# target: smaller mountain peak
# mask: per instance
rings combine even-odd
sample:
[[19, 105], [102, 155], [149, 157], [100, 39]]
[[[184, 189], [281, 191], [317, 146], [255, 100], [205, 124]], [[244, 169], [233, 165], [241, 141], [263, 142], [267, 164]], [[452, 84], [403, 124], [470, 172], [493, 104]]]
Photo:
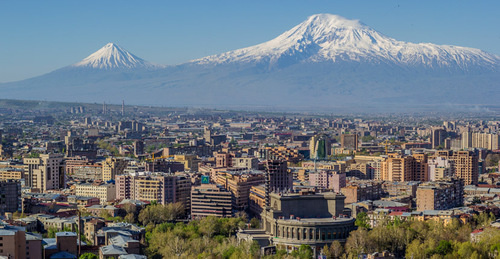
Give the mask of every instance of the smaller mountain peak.
[[146, 61], [136, 56], [114, 43], [110, 42], [103, 47], [80, 62], [73, 65], [75, 67], [88, 67], [100, 69], [129, 69], [143, 67], [152, 67], [155, 66]]

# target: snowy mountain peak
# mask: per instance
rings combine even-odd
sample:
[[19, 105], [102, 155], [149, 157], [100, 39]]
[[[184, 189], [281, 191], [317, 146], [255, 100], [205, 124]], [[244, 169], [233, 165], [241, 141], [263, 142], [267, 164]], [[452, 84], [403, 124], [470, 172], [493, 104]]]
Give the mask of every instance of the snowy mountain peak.
[[81, 61], [73, 65], [73, 67], [85, 67], [89, 68], [110, 70], [111, 69], [122, 69], [145, 68], [150, 68], [156, 66], [136, 56], [122, 48], [114, 43], [109, 43], [97, 51]]
[[192, 61], [194, 63], [208, 65], [213, 65], [233, 63], [266, 63], [269, 67], [284, 66], [307, 62], [362, 62], [376, 64], [392, 64], [398, 66], [414, 66], [432, 68], [442, 68], [465, 71], [474, 66], [478, 66], [490, 70], [498, 69], [500, 62], [500, 57], [477, 49], [444, 45], [437, 45], [429, 43], [412, 43], [395, 40], [380, 33], [357, 20], [350, 20], [340, 16], [331, 14], [318, 14], [309, 16], [306, 20], [275, 38], [269, 41], [253, 46], [203, 58]]
[[300, 24], [312, 27], [321, 27], [329, 30], [342, 28], [361, 29], [367, 28], [367, 26], [363, 24], [358, 20], [350, 20], [341, 16], [332, 14], [316, 14], [307, 18], [307, 20]]

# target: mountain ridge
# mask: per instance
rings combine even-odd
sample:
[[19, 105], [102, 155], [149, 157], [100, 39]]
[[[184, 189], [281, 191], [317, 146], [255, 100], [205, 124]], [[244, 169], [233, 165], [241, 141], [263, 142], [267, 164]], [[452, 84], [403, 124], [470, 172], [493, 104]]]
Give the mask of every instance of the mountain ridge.
[[210, 64], [225, 64], [233, 62], [254, 62], [268, 59], [271, 64], [276, 63], [279, 58], [309, 51], [308, 55], [304, 56], [301, 60], [310, 62], [333, 61], [361, 61], [366, 60], [371, 62], [375, 61], [400, 63], [404, 65], [424, 65], [430, 67], [437, 65], [441, 67], [457, 65], [462, 69], [467, 69], [467, 64], [471, 62], [489, 69], [497, 69], [500, 57], [478, 49], [447, 45], [438, 45], [430, 43], [413, 43], [398, 41], [384, 35], [356, 20], [349, 20], [337, 15], [325, 14], [311, 15], [307, 20], [269, 41], [252, 46], [205, 57], [187, 62], [205, 65]]
[[[308, 17], [305, 21], [269, 41], [245, 48], [193, 60], [174, 66], [164, 66], [154, 65], [136, 56], [113, 43], [109, 43], [80, 62], [34, 78], [0, 85], [4, 98], [15, 98], [19, 96], [30, 99], [66, 100], [115, 103], [125, 100], [129, 103], [144, 105], [204, 106], [209, 107], [240, 106], [313, 107], [398, 107], [440, 104], [494, 104], [500, 93], [500, 57], [477, 49], [427, 43], [410, 43], [399, 41], [384, 35], [356, 20], [350, 20], [336, 15], [321, 14]], [[49, 94], [57, 91], [57, 95]]]

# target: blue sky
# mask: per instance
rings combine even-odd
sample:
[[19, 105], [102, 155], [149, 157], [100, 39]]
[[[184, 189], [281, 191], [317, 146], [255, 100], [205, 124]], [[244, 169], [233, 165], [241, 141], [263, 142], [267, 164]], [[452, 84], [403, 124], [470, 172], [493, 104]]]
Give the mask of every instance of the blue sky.
[[351, 19], [357, 19], [386, 35], [399, 40], [414, 42], [428, 42], [477, 48], [500, 55], [500, 1], [495, 0], [473, 1], [452, 0], [434, 1], [359, 0], [349, 1], [317, 0], [305, 1], [214, 1], [69, 1], [0, 1], [0, 82], [14, 81], [40, 75], [79, 61], [109, 42], [114, 42], [138, 56], [155, 63], [173, 65], [197, 58], [257, 44], [271, 39], [301, 22], [311, 15], [319, 13], [332, 13]]

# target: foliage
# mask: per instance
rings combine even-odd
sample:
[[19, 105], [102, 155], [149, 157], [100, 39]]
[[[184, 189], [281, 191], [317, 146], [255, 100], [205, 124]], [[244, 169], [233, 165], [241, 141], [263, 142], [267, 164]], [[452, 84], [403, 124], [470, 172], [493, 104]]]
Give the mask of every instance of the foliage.
[[28, 158], [38, 158], [40, 157], [40, 153], [36, 151], [32, 151], [29, 155]]
[[108, 211], [104, 210], [102, 210], [99, 216], [103, 218], [108, 221], [118, 222], [122, 222], [124, 221], [122, 217], [118, 216], [112, 217], [114, 216], [110, 215]]
[[368, 229], [370, 228], [368, 215], [367, 214], [366, 212], [361, 212], [356, 215], [356, 219], [355, 224], [356, 226]]
[[43, 236], [47, 238], [55, 238], [56, 234], [56, 233], [61, 232], [72, 232], [72, 230], [70, 228], [66, 227], [64, 227], [62, 231], [54, 227], [51, 227], [47, 229]]
[[[489, 225], [494, 218], [492, 214], [483, 213], [474, 217], [473, 222], [464, 224], [459, 220], [455, 219], [445, 225], [442, 221], [429, 220], [424, 222], [416, 220], [402, 221], [399, 219], [391, 221], [387, 220], [381, 222], [371, 230], [361, 227], [358, 230], [351, 232], [345, 244], [345, 255], [340, 243], [333, 244], [328, 248], [323, 248], [323, 254], [330, 258], [339, 258], [343, 256], [353, 258], [362, 254], [366, 254], [376, 252], [388, 251], [394, 254], [396, 258], [480, 258], [495, 257], [499, 255], [500, 249], [500, 230], [488, 228]], [[486, 230], [481, 234], [479, 242], [470, 242], [470, 234], [474, 227], [482, 227]]]
[[224, 218], [209, 217], [199, 220], [192, 220], [187, 224], [181, 223], [165, 222], [154, 225], [150, 224], [147, 228], [146, 236], [149, 245], [147, 249], [148, 258], [246, 258], [256, 258], [259, 252], [259, 248], [257, 244], [249, 242], [242, 242], [238, 243], [234, 237], [236, 231], [241, 222], [245, 223], [242, 218]]
[[369, 142], [375, 140], [375, 137], [370, 135], [366, 136], [364, 136], [361, 138], [362, 142]]
[[86, 253], [82, 254], [79, 258], [80, 259], [96, 259], [100, 258], [96, 255], [92, 253]]
[[97, 144], [100, 149], [104, 149], [109, 151], [113, 156], [119, 156], [119, 152], [118, 148], [105, 141], [101, 140], [97, 141]]
[[257, 229], [260, 228], [260, 221], [256, 218], [255, 217], [251, 219], [250, 222], [250, 227], [253, 228]]
[[498, 165], [500, 158], [500, 154], [493, 154], [491, 153], [487, 155], [485, 159], [486, 165], [487, 167], [494, 166], [498, 166]]
[[153, 204], [141, 210], [138, 217], [139, 221], [144, 225], [152, 224], [154, 225], [159, 224], [165, 222], [171, 222], [181, 217], [185, 212], [184, 207], [182, 203], [170, 203], [165, 205], [161, 205], [156, 203], [155, 204], [151, 203]]

